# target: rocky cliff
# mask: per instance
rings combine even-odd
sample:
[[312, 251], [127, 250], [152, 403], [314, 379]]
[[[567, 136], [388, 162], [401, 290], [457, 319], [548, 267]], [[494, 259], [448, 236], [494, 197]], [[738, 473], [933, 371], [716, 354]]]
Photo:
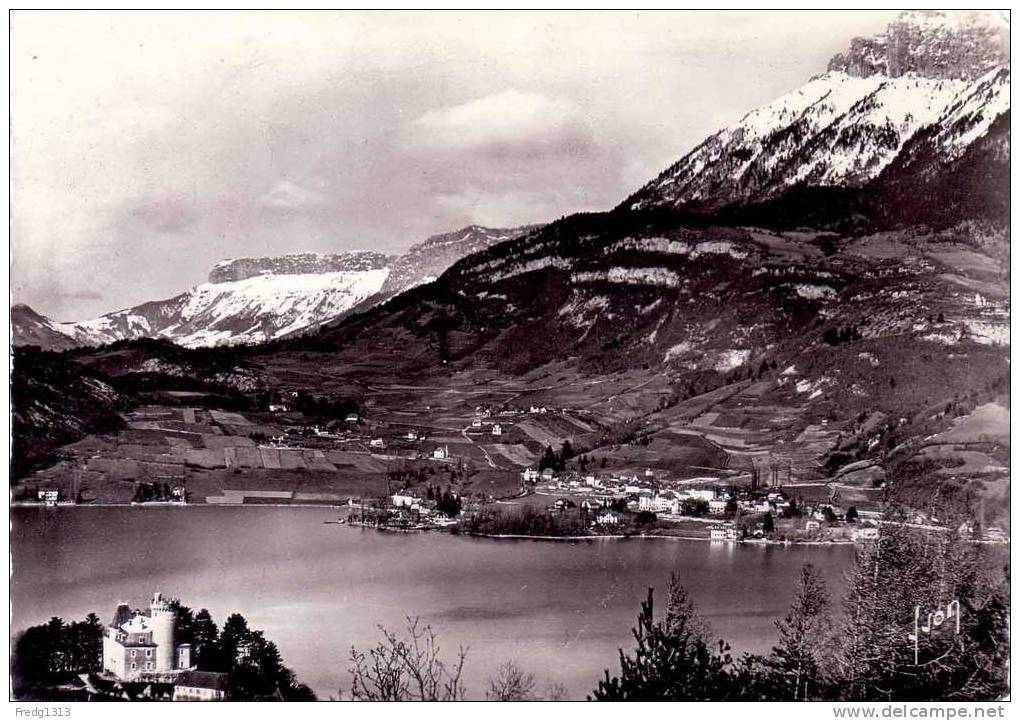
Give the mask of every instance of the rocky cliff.
[[315, 274], [338, 272], [362, 272], [384, 269], [393, 261], [393, 257], [371, 251], [350, 251], [336, 254], [300, 253], [258, 258], [244, 258], [225, 260], [215, 265], [209, 275], [209, 283], [216, 283], [238, 281], [261, 275], [282, 275]]
[[913, 10], [903, 12], [896, 20], [889, 24], [885, 33], [871, 38], [853, 38], [848, 51], [831, 58], [827, 70], [843, 72], [856, 77], [883, 75], [894, 78], [910, 73], [929, 78], [975, 80], [995, 66], [1009, 62], [1009, 23], [999, 12], [978, 12]]

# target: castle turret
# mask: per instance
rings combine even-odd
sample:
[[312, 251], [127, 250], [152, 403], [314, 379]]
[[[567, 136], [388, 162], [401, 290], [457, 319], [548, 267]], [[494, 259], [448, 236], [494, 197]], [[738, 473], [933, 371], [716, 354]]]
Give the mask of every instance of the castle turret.
[[176, 614], [168, 600], [163, 597], [161, 593], [155, 592], [150, 609], [150, 621], [152, 629], [152, 641], [156, 644], [155, 657], [155, 672], [168, 672], [174, 669], [175, 651], [175, 644], [174, 631]]
[[120, 602], [117, 607], [110, 625], [112, 627], [118, 629], [130, 620], [133, 614], [130, 606], [126, 603]]

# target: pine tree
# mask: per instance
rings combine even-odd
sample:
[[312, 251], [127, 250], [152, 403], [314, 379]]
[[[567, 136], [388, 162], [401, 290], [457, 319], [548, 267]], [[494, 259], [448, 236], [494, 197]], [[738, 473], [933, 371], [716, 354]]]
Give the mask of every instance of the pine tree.
[[706, 640], [706, 632], [683, 588], [673, 576], [670, 581], [666, 614], [662, 622], [655, 623], [653, 608], [653, 589], [649, 589], [648, 600], [642, 603], [637, 627], [632, 630], [638, 646], [630, 656], [620, 650], [620, 676], [611, 677], [608, 669], [590, 698], [594, 700], [617, 701], [667, 700], [671, 701], [722, 700], [736, 698], [738, 691], [728, 669], [732, 666], [727, 646], [720, 641], [718, 651], [712, 650]]
[[559, 462], [555, 452], [552, 447], [547, 445], [547, 446], [541, 458], [540, 458], [538, 470], [541, 471], [547, 468], [556, 469]]
[[763, 661], [765, 697], [771, 700], [798, 701], [808, 700], [824, 691], [824, 686], [821, 682], [823, 653], [828, 646], [829, 626], [829, 598], [823, 578], [810, 563], [802, 567], [795, 599], [786, 618], [775, 623], [779, 633], [779, 642]]

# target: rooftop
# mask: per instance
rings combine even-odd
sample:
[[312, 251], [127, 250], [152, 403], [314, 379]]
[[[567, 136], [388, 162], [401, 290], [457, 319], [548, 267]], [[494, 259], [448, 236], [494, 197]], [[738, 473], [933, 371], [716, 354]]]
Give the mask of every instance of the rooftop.
[[176, 682], [176, 686], [181, 687], [211, 689], [225, 691], [227, 688], [227, 674], [218, 672], [200, 671], [186, 671], [180, 674]]

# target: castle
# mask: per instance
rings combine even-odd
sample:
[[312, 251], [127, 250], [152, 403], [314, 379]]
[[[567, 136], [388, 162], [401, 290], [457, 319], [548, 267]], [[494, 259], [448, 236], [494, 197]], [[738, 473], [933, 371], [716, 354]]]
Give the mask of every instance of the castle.
[[103, 670], [123, 680], [133, 680], [145, 677], [174, 674], [192, 667], [192, 650], [189, 643], [175, 644], [176, 613], [170, 601], [157, 592], [154, 595], [148, 611], [132, 610], [125, 602], [118, 605], [111, 623], [105, 630], [103, 638]]

